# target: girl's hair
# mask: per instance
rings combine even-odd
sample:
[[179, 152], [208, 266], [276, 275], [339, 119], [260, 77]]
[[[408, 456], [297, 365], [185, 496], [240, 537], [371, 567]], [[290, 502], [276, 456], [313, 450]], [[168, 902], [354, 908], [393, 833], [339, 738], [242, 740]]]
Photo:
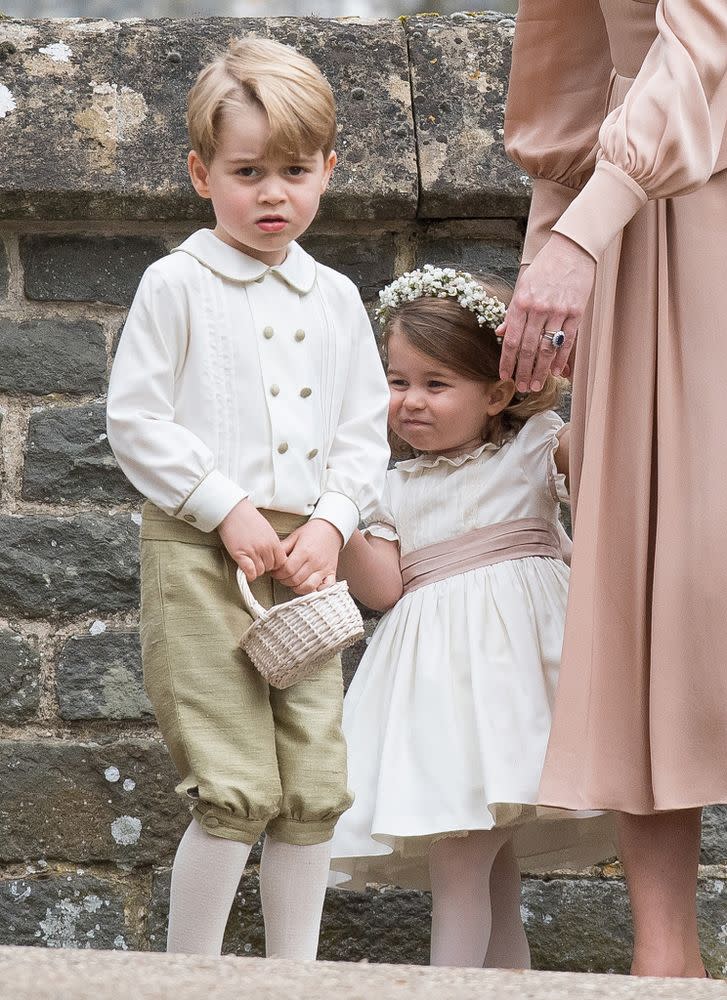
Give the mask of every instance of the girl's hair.
[[[412, 347], [468, 379], [485, 382], [500, 381], [499, 370], [501, 346], [492, 327], [479, 325], [474, 313], [458, 304], [454, 298], [422, 297], [402, 303], [387, 316], [383, 332], [384, 351], [388, 354], [388, 344], [392, 333], [402, 333]], [[489, 419], [483, 431], [483, 442], [491, 442], [499, 446], [516, 436], [531, 416], [558, 406], [568, 385], [566, 380], [549, 373], [541, 390], [536, 393], [515, 394], [510, 404], [499, 414]], [[487, 293], [500, 299], [508, 305], [513, 289], [502, 279], [489, 275], [475, 275], [475, 280], [483, 286]], [[393, 455], [400, 458], [412, 453], [412, 449], [394, 435], [390, 435]]]
[[211, 162], [219, 145], [220, 125], [224, 114], [238, 113], [252, 102], [262, 108], [267, 116], [271, 130], [268, 153], [297, 156], [313, 154], [321, 149], [326, 159], [332, 151], [336, 134], [336, 117], [334, 99], [328, 82], [315, 64], [293, 48], [272, 40], [257, 38], [235, 39], [226, 51], [203, 68], [188, 95], [187, 124], [192, 147], [208, 166]]

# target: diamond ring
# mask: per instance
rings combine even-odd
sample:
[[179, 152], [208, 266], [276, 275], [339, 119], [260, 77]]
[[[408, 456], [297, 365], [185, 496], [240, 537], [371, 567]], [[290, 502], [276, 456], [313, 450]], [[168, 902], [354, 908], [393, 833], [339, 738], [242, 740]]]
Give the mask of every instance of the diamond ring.
[[566, 338], [565, 332], [561, 329], [556, 331], [544, 331], [542, 335], [542, 339], [550, 340], [554, 348], [559, 348], [564, 345]]

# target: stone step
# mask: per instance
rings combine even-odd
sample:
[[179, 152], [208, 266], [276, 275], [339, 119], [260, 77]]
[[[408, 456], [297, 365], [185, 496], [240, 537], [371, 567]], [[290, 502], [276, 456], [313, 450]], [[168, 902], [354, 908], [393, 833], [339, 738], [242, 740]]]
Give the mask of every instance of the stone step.
[[0, 977], [2, 996], [18, 1000], [96, 1000], [103, 995], [138, 1000], [191, 1000], [212, 996], [217, 1000], [240, 1000], [241, 995], [261, 1000], [329, 1000], [339, 996], [351, 1000], [400, 1000], [412, 998], [427, 1000], [565, 1000], [571, 996], [591, 1000], [629, 1000], [636, 997], [666, 1000], [703, 1000], [724, 995], [725, 985], [716, 981], [639, 979], [626, 976], [460, 969], [443, 969], [358, 963], [301, 963], [271, 960], [82, 951], [0, 947]]

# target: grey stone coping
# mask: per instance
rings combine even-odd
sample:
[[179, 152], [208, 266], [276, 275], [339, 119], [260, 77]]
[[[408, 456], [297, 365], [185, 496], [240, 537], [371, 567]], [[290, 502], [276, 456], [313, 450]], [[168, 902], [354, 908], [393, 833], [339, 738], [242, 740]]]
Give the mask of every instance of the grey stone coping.
[[341, 163], [321, 210], [324, 216], [357, 219], [414, 217], [417, 200], [417, 176], [405, 32], [397, 21], [367, 22], [310, 18], [248, 19], [212, 18], [201, 20], [95, 21], [83, 19], [29, 20], [6, 19], [0, 22], [0, 44], [6, 42], [1, 81], [8, 91], [0, 102], [0, 148], [8, 152], [0, 157], [0, 218], [209, 219], [209, 206], [195, 195], [187, 177], [186, 94], [201, 66], [236, 36], [261, 34], [292, 45], [313, 58], [326, 74], [337, 96], [340, 130], [337, 146]]
[[648, 997], [660, 1000], [701, 1000], [725, 995], [723, 983], [698, 980], [664, 980], [580, 974], [432, 968], [352, 963], [296, 962], [250, 958], [226, 958], [80, 950], [45, 950], [22, 948], [0, 948], [0, 974], [6, 994], [16, 1000], [43, 1000], [67, 996], [79, 1000], [94, 1000], [107, 994], [113, 982], [113, 995], [138, 1000], [194, 1000], [211, 995], [217, 1000], [238, 1000], [241, 995], [261, 1000], [328, 1000], [334, 996], [344, 996], [349, 1000], [399, 1000], [411, 997], [426, 1000], [519, 1000], [566, 1000], [571, 997], [605, 1000]]
[[118, 21], [76, 19], [0, 20], [0, 43], [4, 54], [0, 103], [0, 197], [0, 219], [163, 219], [209, 221], [209, 205], [195, 196], [186, 174], [187, 139], [184, 120], [186, 93], [200, 66], [233, 37], [256, 32], [293, 45], [316, 60], [330, 80], [337, 100], [340, 129], [337, 145], [340, 163], [320, 211], [324, 219], [404, 219], [522, 215], [527, 207], [530, 186], [505, 158], [501, 135], [513, 23], [506, 15], [488, 14], [371, 21], [355, 19], [285, 18]]

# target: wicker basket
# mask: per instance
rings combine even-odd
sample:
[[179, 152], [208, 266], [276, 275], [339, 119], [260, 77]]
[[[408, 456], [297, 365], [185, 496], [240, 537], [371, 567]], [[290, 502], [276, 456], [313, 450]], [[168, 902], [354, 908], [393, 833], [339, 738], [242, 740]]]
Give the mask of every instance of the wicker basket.
[[244, 574], [238, 568], [237, 579], [244, 603], [254, 620], [240, 641], [240, 646], [267, 682], [275, 688], [285, 688], [310, 676], [334, 655], [363, 637], [364, 633], [362, 618], [343, 581], [319, 591], [304, 595], [265, 610], [254, 598]]

